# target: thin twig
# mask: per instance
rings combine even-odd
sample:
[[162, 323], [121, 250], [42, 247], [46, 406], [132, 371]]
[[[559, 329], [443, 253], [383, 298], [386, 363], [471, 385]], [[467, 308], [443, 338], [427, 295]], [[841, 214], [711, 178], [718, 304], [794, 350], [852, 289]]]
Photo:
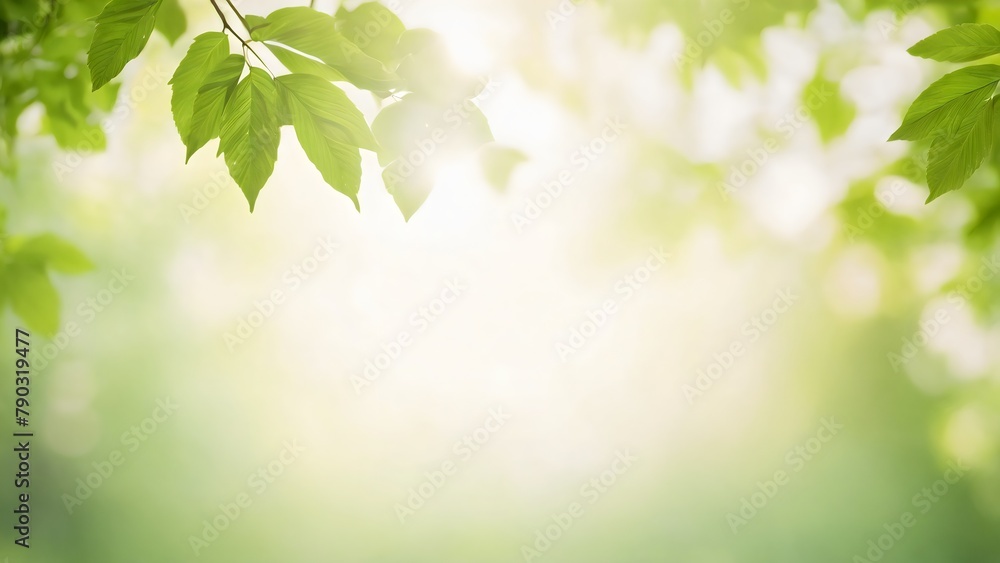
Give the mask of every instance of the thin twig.
[[[222, 21], [224, 30], [230, 32], [241, 44], [245, 51], [249, 50], [257, 59], [268, 73], [274, 76], [273, 72], [269, 68], [266, 63], [247, 41], [243, 39], [229, 23], [225, 16], [225, 15], [215, 0], [210, 0], [211, 3]], [[237, 12], [237, 15], [242, 19]]]
[[232, 1], [233, 0], [226, 0], [228, 5], [236, 15], [238, 19], [239, 19], [241, 23], [246, 29], [249, 34], [251, 32], [250, 27], [247, 22], [245, 18], [238, 10]]

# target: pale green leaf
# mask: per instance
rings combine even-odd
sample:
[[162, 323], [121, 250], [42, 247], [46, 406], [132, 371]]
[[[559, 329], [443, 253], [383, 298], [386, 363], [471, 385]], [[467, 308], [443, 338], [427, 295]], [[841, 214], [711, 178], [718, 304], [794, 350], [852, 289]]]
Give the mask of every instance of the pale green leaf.
[[404, 25], [396, 15], [388, 8], [376, 2], [364, 2], [351, 11], [342, 6], [338, 10], [335, 15], [338, 28], [345, 37], [361, 48], [364, 52], [388, 65], [394, 60], [397, 43], [402, 33], [406, 30]]
[[331, 16], [307, 7], [293, 7], [280, 9], [263, 18], [258, 17], [246, 18], [251, 28], [251, 38], [257, 41], [277, 43], [314, 57], [336, 69], [357, 87], [378, 91], [390, 90], [398, 86], [398, 78], [386, 69], [380, 61], [364, 53], [361, 49], [338, 32], [335, 19]]
[[81, 273], [92, 270], [94, 265], [79, 249], [69, 242], [53, 234], [48, 233], [29, 238], [17, 244], [13, 250], [13, 260], [44, 267], [57, 271], [70, 274]]
[[187, 28], [187, 21], [186, 16], [178, 1], [180, 0], [162, 0], [162, 4], [156, 15], [155, 29], [161, 33], [168, 41], [172, 45], [183, 35]]
[[273, 44], [265, 44], [275, 57], [292, 73], [307, 74], [312, 74], [330, 82], [341, 81], [347, 81], [346, 77], [334, 68], [314, 58], [306, 56], [286, 48]]
[[480, 160], [483, 170], [484, 177], [493, 188], [499, 191], [505, 191], [516, 168], [529, 159], [521, 150], [492, 143], [484, 146], [480, 154]]
[[220, 136], [220, 150], [224, 155], [230, 174], [243, 191], [249, 203], [252, 213], [258, 195], [273, 171], [280, 139], [280, 130], [276, 110], [278, 99], [274, 82], [266, 72], [258, 68], [251, 68], [249, 75], [240, 82], [225, 109]]
[[208, 75], [229, 53], [229, 40], [224, 32], [206, 32], [196, 37], [169, 82], [172, 87], [171, 108], [177, 129], [182, 139], [186, 139], [190, 134], [194, 105], [198, 92]]
[[[410, 94], [399, 101], [383, 108], [372, 124], [372, 130], [380, 147], [379, 160], [384, 165], [404, 155], [411, 155], [420, 160], [477, 149], [494, 140], [488, 122], [475, 103], [468, 99], [451, 104], [417, 94]], [[423, 158], [416, 156], [416, 152], [422, 153]]]
[[186, 158], [189, 160], [193, 154], [211, 140], [220, 135], [225, 108], [237, 86], [246, 61], [242, 55], [231, 54], [220, 61], [205, 78], [195, 97], [189, 134], [183, 139], [187, 148]]
[[1000, 53], [1000, 31], [991, 25], [966, 23], [942, 30], [919, 42], [907, 51], [912, 55], [944, 62], [968, 62]]
[[908, 140], [915, 141], [954, 131], [987, 99], [992, 95], [1000, 78], [1000, 65], [978, 65], [964, 68], [946, 75], [932, 84], [913, 102], [906, 115], [900, 128], [888, 140]]
[[309, 159], [318, 169], [327, 183], [350, 198], [358, 208], [357, 195], [360, 187], [361, 171], [361, 159], [358, 147], [376, 151], [375, 141], [361, 113], [340, 89], [313, 75], [303, 74], [281, 76], [276, 80], [281, 90], [281, 97], [287, 109], [301, 146]]
[[24, 321], [29, 328], [48, 336], [53, 336], [58, 329], [60, 304], [58, 295], [49, 278], [41, 266], [15, 262], [4, 268], [4, 288], [10, 300], [13, 311]]
[[94, 90], [98, 89], [119, 74], [128, 62], [137, 57], [146, 44], [154, 26], [156, 14], [163, 0], [111, 0], [96, 20], [96, 27], [88, 56], [88, 61]]
[[384, 169], [382, 174], [386, 189], [391, 196], [403, 215], [405, 220], [409, 221], [425, 202], [429, 196], [434, 186], [433, 176], [427, 168], [415, 167], [401, 159], [391, 163]]

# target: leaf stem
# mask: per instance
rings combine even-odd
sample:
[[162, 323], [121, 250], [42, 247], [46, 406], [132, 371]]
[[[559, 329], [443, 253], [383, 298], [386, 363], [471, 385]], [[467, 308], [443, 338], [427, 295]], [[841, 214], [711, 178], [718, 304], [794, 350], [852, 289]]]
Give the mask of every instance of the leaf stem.
[[[222, 22], [224, 31], [227, 31], [237, 39], [241, 44], [244, 50], [248, 51], [254, 55], [268, 73], [273, 77], [274, 75], [268, 67], [266, 63], [247, 41], [243, 39], [235, 29], [231, 26], [216, 0], [210, 0]], [[237, 16], [249, 33], [249, 27], [241, 14], [235, 9], [230, 0], [226, 0], [230, 7], [236, 12]]]

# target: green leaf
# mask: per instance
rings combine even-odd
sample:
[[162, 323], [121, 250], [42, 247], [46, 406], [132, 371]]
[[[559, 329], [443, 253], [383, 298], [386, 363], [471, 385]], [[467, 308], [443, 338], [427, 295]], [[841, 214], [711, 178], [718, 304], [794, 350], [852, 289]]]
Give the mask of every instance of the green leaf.
[[495, 189], [502, 192], [506, 190], [515, 169], [529, 159], [521, 150], [492, 143], [482, 148], [480, 159], [484, 176], [489, 184]]
[[306, 7], [291, 7], [277, 10], [265, 18], [247, 16], [247, 21], [251, 28], [251, 38], [257, 41], [278, 43], [316, 58], [333, 67], [358, 87], [376, 91], [388, 91], [398, 86], [398, 78], [386, 69], [380, 61], [364, 53], [361, 49], [338, 32], [335, 19], [331, 16]]
[[72, 274], [87, 272], [93, 269], [94, 265], [82, 252], [69, 242], [53, 234], [42, 234], [28, 239], [14, 248], [13, 255], [13, 260], [29, 264], [45, 267], [60, 272]]
[[343, 91], [318, 77], [308, 74], [279, 76], [276, 81], [279, 86], [284, 104], [287, 108], [299, 142], [307, 156], [320, 172], [327, 183], [350, 198], [360, 210], [357, 196], [360, 188], [361, 172], [361, 160], [359, 148], [378, 150], [375, 140], [362, 114]]
[[978, 65], [964, 68], [946, 75], [932, 84], [917, 98], [909, 109], [900, 128], [888, 140], [907, 140], [916, 141], [937, 135], [943, 131], [947, 134], [954, 131], [987, 99], [992, 95], [1000, 78], [1000, 65]]
[[805, 89], [802, 96], [803, 102], [812, 112], [812, 116], [817, 126], [821, 138], [824, 143], [828, 143], [846, 132], [854, 120], [856, 113], [855, 106], [842, 97], [839, 84], [826, 79], [820, 71]]
[[959, 189], [982, 164], [992, 148], [996, 98], [993, 98], [965, 120], [953, 136], [935, 138], [928, 154], [927, 176], [930, 193], [928, 203], [948, 192]]
[[366, 2], [359, 5], [352, 12], [341, 6], [335, 14], [335, 18], [339, 29], [345, 37], [362, 49], [368, 55], [388, 65], [395, 59], [394, 54], [397, 43], [401, 35], [406, 29], [403, 23], [391, 10], [377, 2]]
[[156, 13], [163, 0], [112, 0], [96, 19], [97, 24], [88, 55], [88, 65], [90, 69], [94, 90], [98, 89], [119, 74], [127, 63], [139, 55], [147, 42], [154, 26]]
[[938, 32], [917, 43], [907, 51], [912, 55], [944, 62], [968, 62], [1000, 53], [1000, 31], [989, 24], [969, 24], [957, 25]]
[[183, 140], [187, 148], [187, 161], [209, 141], [219, 136], [221, 132], [225, 108], [237, 86], [246, 61], [242, 55], [230, 54], [216, 65], [206, 77], [195, 98], [189, 133]]
[[426, 157], [437, 157], [446, 154], [474, 150], [494, 140], [490, 127], [485, 117], [475, 104], [470, 100], [449, 104], [418, 94], [409, 94], [401, 100], [383, 108], [372, 124], [372, 130], [379, 144], [379, 161], [384, 165], [402, 156], [419, 151]]
[[183, 35], [187, 28], [187, 23], [186, 16], [178, 1], [180, 0], [162, 0], [162, 4], [156, 15], [155, 29], [161, 33], [168, 41], [172, 45]]
[[403, 215], [405, 220], [409, 221], [425, 202], [429, 196], [434, 186], [434, 179], [427, 168], [413, 167], [401, 159], [391, 163], [384, 169], [382, 174], [386, 189], [391, 196]]
[[251, 68], [248, 76], [240, 82], [225, 109], [220, 136], [220, 152], [225, 153], [225, 159], [231, 175], [244, 192], [252, 213], [258, 195], [273, 171], [280, 139], [280, 132], [276, 109], [278, 101], [275, 83], [266, 72], [258, 68]]
[[196, 37], [178, 66], [169, 83], [172, 87], [171, 107], [176, 127], [183, 140], [190, 136], [195, 99], [208, 74], [229, 54], [229, 40], [224, 32], [206, 32]]
[[59, 300], [58, 295], [49, 278], [41, 266], [14, 262], [4, 269], [4, 286], [14, 311], [30, 328], [47, 336], [53, 336], [58, 329], [59, 319]]
[[478, 96], [486, 82], [468, 75], [455, 66], [444, 40], [438, 33], [424, 29], [411, 29], [402, 34], [397, 47], [397, 55], [401, 60], [396, 72], [405, 82], [407, 90], [427, 98], [431, 98], [447, 104], [455, 103]]
[[346, 77], [334, 68], [316, 59], [301, 54], [277, 45], [264, 43], [265, 45], [284, 66], [292, 73], [305, 74], [312, 74], [330, 82], [341, 81], [347, 81]]

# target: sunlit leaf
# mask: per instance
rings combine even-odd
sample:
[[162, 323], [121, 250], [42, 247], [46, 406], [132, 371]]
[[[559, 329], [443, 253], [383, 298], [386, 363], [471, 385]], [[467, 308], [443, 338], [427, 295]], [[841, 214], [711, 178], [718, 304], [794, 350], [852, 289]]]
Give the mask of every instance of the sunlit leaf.
[[242, 55], [231, 54], [218, 63], [206, 77], [204, 82], [199, 89], [194, 102], [190, 132], [184, 140], [187, 147], [187, 159], [208, 142], [220, 135], [225, 108], [237, 86], [246, 61]]
[[970, 23], [958, 25], [941, 31], [919, 42], [907, 51], [912, 55], [944, 62], [968, 62], [1000, 53], [1000, 31], [991, 25]]
[[915, 141], [931, 137], [943, 131], [947, 133], [953, 131], [993, 93], [1000, 78], [1000, 65], [979, 65], [964, 68], [946, 75], [932, 84], [913, 102], [906, 115], [900, 128], [888, 140], [908, 140]]
[[224, 155], [230, 174], [245, 194], [252, 213], [259, 193], [274, 170], [280, 136], [280, 132], [276, 109], [278, 101], [276, 88], [272, 78], [263, 70], [253, 67], [248, 75], [240, 82], [225, 109], [220, 138], [220, 150]]
[[207, 76], [229, 54], [229, 41], [227, 35], [221, 32], [207, 32], [197, 36], [178, 66], [170, 81], [172, 87], [171, 108], [176, 126], [183, 140], [190, 135], [192, 118], [196, 97]]
[[279, 76], [276, 81], [280, 89], [301, 146], [309, 158], [321, 173], [327, 183], [350, 198], [358, 208], [357, 195], [360, 187], [361, 171], [361, 159], [358, 147], [376, 151], [376, 143], [361, 113], [340, 89], [318, 77], [308, 74]]
[[930, 193], [927, 202], [932, 201], [947, 192], [959, 189], [980, 166], [992, 148], [996, 98], [984, 104], [976, 113], [969, 116], [954, 134], [947, 137], [940, 137], [933, 142], [928, 155], [927, 177]]
[[128, 62], [138, 56], [147, 42], [155, 23], [156, 14], [163, 0], [111, 0], [97, 18], [97, 23], [88, 57], [88, 65], [90, 69], [94, 90], [98, 89], [119, 74]]

